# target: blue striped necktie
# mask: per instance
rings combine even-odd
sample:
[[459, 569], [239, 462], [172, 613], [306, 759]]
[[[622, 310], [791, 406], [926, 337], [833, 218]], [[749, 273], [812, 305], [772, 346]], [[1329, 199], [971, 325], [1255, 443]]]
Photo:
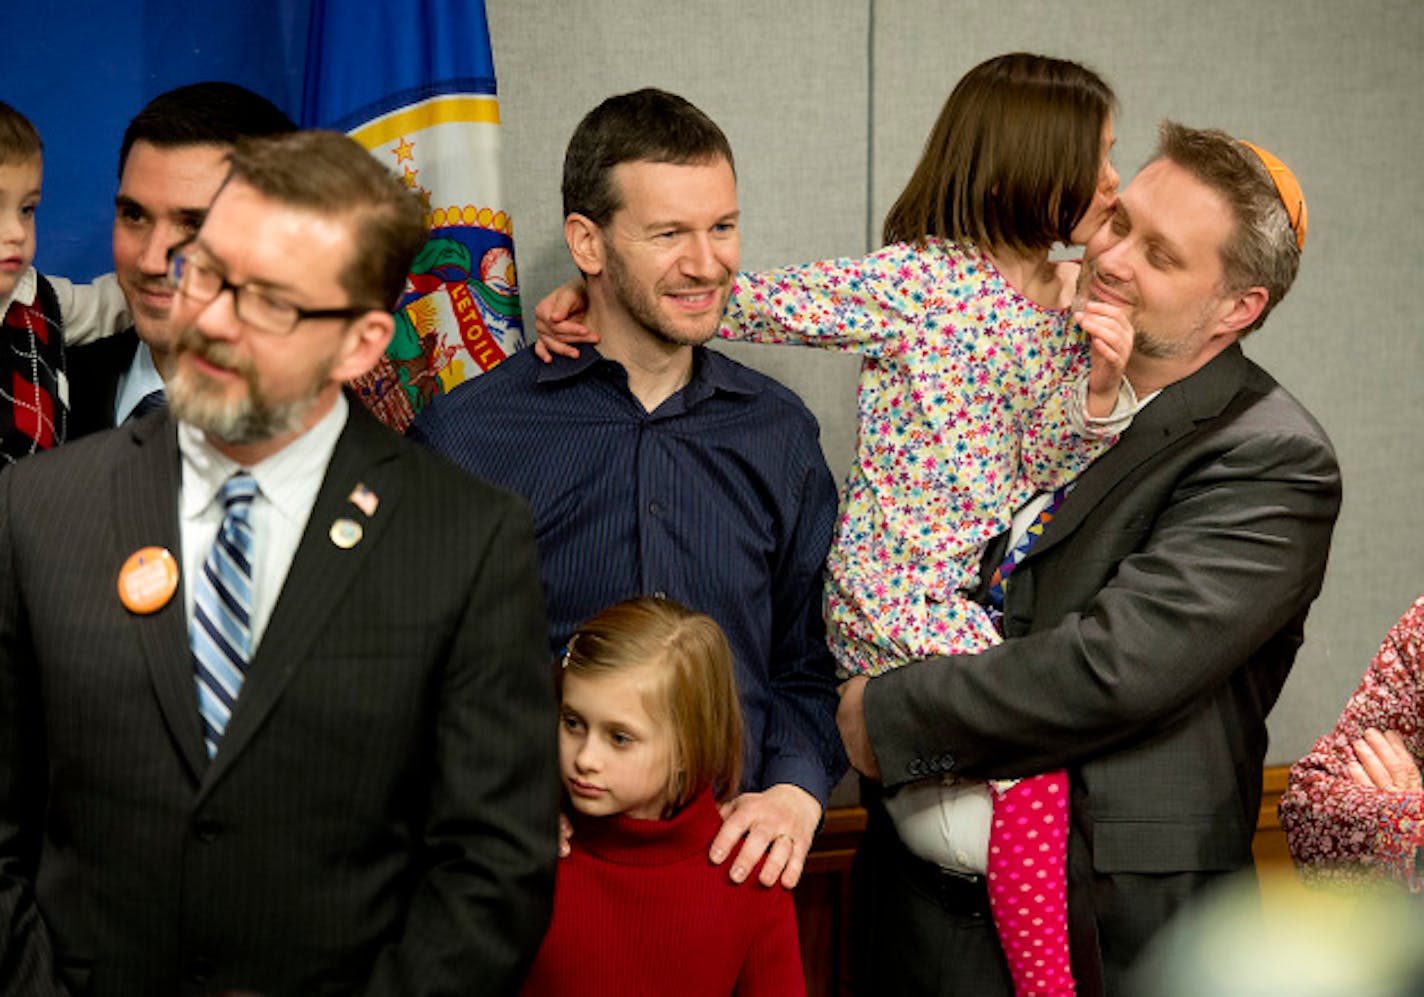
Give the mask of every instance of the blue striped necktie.
[[223, 484], [217, 497], [224, 507], [224, 517], [197, 582], [190, 638], [195, 664], [198, 699], [208, 757], [214, 756], [236, 701], [252, 651], [251, 631], [253, 534], [249, 516], [257, 488], [256, 480], [246, 471], [238, 471]]

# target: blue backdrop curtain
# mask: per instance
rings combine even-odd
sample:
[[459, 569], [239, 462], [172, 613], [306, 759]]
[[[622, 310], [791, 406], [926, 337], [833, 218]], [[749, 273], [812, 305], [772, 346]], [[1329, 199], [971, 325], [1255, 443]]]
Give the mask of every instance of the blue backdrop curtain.
[[425, 203], [432, 236], [412, 275], [412, 287], [399, 306], [397, 336], [382, 367], [358, 385], [369, 406], [400, 430], [431, 398], [496, 363], [523, 343], [510, 223], [498, 184], [498, 104], [484, 5], [480, 0], [260, 0], [238, 4], [178, 4], [168, 0], [83, 1], [61, 6], [33, 5], [9, 36], [0, 59], [0, 97], [32, 118], [46, 143], [44, 195], [38, 218], [37, 266], [41, 271], [84, 280], [111, 269], [110, 236], [120, 140], [128, 119], [156, 94], [186, 83], [216, 79], [240, 83], [269, 98], [305, 127], [331, 127], [351, 134], [406, 181]]

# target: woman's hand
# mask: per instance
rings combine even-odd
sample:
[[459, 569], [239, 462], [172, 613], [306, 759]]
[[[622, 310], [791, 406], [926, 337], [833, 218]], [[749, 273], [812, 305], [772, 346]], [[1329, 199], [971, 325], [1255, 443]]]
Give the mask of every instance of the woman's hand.
[[1348, 771], [1356, 785], [1392, 792], [1424, 792], [1424, 781], [1419, 768], [1400, 734], [1394, 730], [1382, 732], [1374, 728], [1367, 728], [1362, 736], [1351, 743], [1356, 759], [1348, 764]]

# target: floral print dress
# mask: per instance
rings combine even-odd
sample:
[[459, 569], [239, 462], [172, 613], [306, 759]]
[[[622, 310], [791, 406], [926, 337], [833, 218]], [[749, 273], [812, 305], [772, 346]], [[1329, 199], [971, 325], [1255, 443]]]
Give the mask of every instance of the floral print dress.
[[1088, 429], [1082, 417], [1089, 357], [1086, 341], [1067, 310], [1046, 309], [1019, 294], [977, 248], [932, 239], [924, 246], [893, 244], [861, 260], [841, 259], [737, 276], [720, 336], [743, 341], [811, 345], [860, 355], [857, 454], [842, 496], [836, 541], [828, 559], [825, 603], [830, 643], [844, 674], [875, 673], [932, 654], [974, 651], [998, 642], [998, 635], [982, 608], [964, 594], [976, 586], [984, 545], [1009, 526], [1013, 511], [1034, 495], [1070, 482], [1116, 438]]

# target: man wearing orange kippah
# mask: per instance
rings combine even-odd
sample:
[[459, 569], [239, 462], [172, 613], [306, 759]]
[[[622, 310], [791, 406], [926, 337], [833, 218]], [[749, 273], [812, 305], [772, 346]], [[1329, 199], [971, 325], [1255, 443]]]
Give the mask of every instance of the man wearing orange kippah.
[[[1117, 212], [1087, 244], [1079, 295], [1127, 307], [1137, 337], [1126, 374], [1141, 404], [1122, 440], [1085, 471], [1030, 547], [1008, 537], [988, 557], [986, 579], [1012, 546], [1020, 558], [1003, 586], [1004, 644], [976, 654], [934, 659], [844, 684], [838, 721], [851, 762], [865, 775], [870, 826], [857, 863], [857, 981], [862, 992], [965, 993], [954, 965], [995, 958], [995, 933], [964, 914], [970, 886], [907, 853], [875, 798], [933, 773], [947, 781], [1018, 778], [1063, 768], [1070, 776], [1069, 929], [1078, 994], [1131, 993], [1130, 971], [1149, 940], [1198, 890], [1249, 865], [1267, 737], [1265, 723], [1300, 646], [1307, 610], [1319, 591], [1340, 499], [1339, 467], [1327, 435], [1303, 407], [1240, 350], [1239, 339], [1262, 324], [1294, 280], [1305, 233], [1304, 196], [1284, 163], [1225, 134], [1166, 123], [1154, 158], [1122, 192]], [[1015, 518], [1016, 534], [1036, 521], [1031, 508]]]

